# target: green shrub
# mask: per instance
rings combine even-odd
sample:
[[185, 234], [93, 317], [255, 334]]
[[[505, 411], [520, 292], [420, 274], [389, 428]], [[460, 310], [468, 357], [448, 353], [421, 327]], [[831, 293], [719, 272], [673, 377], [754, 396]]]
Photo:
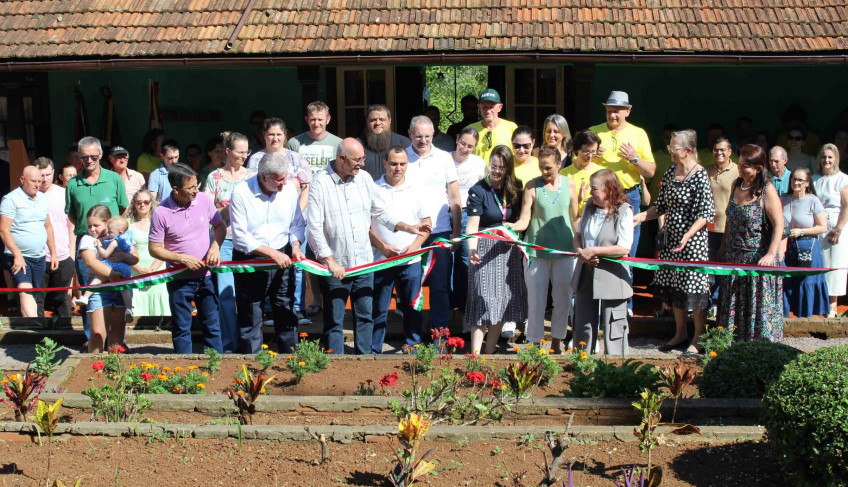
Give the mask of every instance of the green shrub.
[[848, 486], [848, 379], [848, 346], [824, 348], [808, 354], [803, 354], [790, 364], [767, 391], [763, 398], [762, 412], [768, 438], [783, 464], [784, 472], [798, 486], [810, 487], [817, 486], [842, 487]]
[[629, 359], [620, 366], [604, 361], [598, 360], [594, 369], [590, 371], [577, 372], [569, 386], [571, 390], [562, 390], [563, 394], [568, 397], [637, 397], [643, 389], [657, 390], [660, 380], [659, 374], [654, 366]]
[[723, 398], [761, 398], [769, 385], [779, 377], [786, 365], [797, 357], [801, 352], [794, 348], [778, 343], [751, 341], [736, 343], [713, 359], [704, 367], [703, 378], [699, 387], [702, 397]]

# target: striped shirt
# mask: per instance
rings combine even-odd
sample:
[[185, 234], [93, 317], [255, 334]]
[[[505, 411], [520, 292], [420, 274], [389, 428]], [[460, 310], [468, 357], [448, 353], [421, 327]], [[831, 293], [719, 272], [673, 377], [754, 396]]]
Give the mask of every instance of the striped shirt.
[[372, 218], [393, 231], [398, 222], [392, 215], [371, 176], [364, 169], [344, 182], [335, 171], [331, 162], [325, 169], [315, 173], [310, 185], [306, 213], [308, 242], [317, 257], [322, 260], [332, 255], [338, 264], [347, 269], [373, 262], [373, 255], [369, 235]]

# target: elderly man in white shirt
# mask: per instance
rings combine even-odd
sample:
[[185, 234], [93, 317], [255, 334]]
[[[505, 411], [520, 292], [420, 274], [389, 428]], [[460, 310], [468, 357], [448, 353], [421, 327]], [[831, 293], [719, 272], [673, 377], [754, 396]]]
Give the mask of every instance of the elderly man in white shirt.
[[[433, 122], [426, 116], [422, 115], [413, 118], [410, 124], [409, 134], [412, 144], [407, 149], [409, 164], [407, 178], [419, 186], [425, 200], [425, 211], [431, 219], [433, 230], [424, 245], [429, 245], [438, 238], [455, 238], [459, 236], [461, 229], [462, 208], [456, 168], [452, 157], [449, 153], [437, 148], [432, 145], [434, 130]], [[449, 312], [453, 307], [450, 302], [451, 291], [450, 280], [450, 273], [453, 266], [451, 251], [447, 249], [434, 250], [436, 261], [427, 279], [432, 328], [448, 327]]]
[[343, 324], [346, 302], [351, 297], [355, 329], [354, 342], [357, 354], [372, 354], [373, 319], [372, 314], [373, 273], [346, 278], [346, 269], [374, 262], [369, 236], [372, 219], [390, 229], [419, 235], [430, 231], [430, 226], [425, 224], [411, 225], [398, 220], [392, 215], [369, 174], [361, 170], [365, 160], [365, 150], [360, 142], [352, 138], [343, 139], [338, 149], [337, 159], [324, 170], [316, 173], [310, 186], [306, 217], [310, 252], [326, 264], [332, 276], [318, 278], [323, 297], [324, 340], [326, 348], [337, 354], [344, 353]]
[[[403, 313], [403, 328], [406, 345], [413, 346], [421, 342], [422, 322], [422, 312], [414, 309], [411, 304], [420, 291], [422, 269], [419, 257], [404, 265], [396, 266], [376, 272], [374, 276], [374, 301], [373, 306], [374, 328], [372, 336], [372, 350], [374, 354], [380, 354], [384, 343], [388, 310], [391, 301], [393, 288], [395, 288], [397, 309]], [[405, 150], [402, 146], [394, 146], [389, 148], [383, 161], [385, 173], [375, 184], [395, 216], [404, 220], [430, 224], [430, 217], [426, 214], [424, 198], [417, 186], [405, 178], [409, 159]], [[429, 234], [414, 235], [394, 232], [372, 220], [370, 237], [376, 261], [415, 251], [421, 248]]]
[[296, 348], [298, 337], [298, 319], [294, 311], [295, 276], [291, 261], [305, 258], [299, 245], [305, 238], [305, 221], [298, 202], [297, 187], [286, 179], [289, 172], [287, 157], [279, 153], [266, 153], [259, 162], [257, 175], [237, 185], [232, 193], [229, 210], [233, 239], [233, 261], [271, 260], [279, 267], [275, 270], [249, 273], [236, 273], [235, 278], [236, 300], [239, 329], [239, 352], [253, 354], [259, 352], [263, 343], [262, 323], [263, 301], [267, 297], [271, 304], [276, 337], [280, 353], [291, 353]]

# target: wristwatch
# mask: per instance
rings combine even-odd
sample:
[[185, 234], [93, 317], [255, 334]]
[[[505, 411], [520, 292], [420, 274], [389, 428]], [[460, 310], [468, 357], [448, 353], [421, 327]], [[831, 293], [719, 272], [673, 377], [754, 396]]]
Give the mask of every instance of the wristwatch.
[[639, 159], [638, 156], [629, 161], [630, 163], [634, 165], [637, 164]]

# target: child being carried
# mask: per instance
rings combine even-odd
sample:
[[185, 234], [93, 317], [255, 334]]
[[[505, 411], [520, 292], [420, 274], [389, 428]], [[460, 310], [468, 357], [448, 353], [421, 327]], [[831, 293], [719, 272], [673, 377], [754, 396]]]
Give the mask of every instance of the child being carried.
[[[102, 239], [95, 239], [99, 260], [118, 273], [123, 277], [131, 277], [131, 267], [123, 262], [114, 262], [109, 260], [115, 251], [131, 253], [134, 244], [130, 235], [126, 233], [129, 228], [129, 223], [127, 219], [121, 216], [116, 216], [109, 219], [107, 223], [107, 236]], [[125, 308], [125, 321], [130, 324], [133, 320], [132, 307], [132, 289], [120, 290]], [[76, 305], [87, 305], [90, 297], [94, 292], [86, 291], [81, 297], [74, 300]], [[101, 284], [103, 280], [92, 273], [91, 278], [89, 285]]]

